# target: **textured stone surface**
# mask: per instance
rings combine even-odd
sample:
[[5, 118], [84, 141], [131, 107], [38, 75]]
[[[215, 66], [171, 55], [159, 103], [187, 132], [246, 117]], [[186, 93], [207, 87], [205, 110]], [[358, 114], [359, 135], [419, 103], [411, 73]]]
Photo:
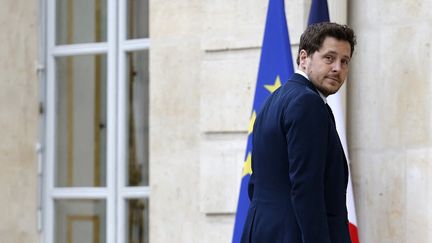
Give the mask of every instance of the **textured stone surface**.
[[34, 150], [37, 139], [38, 124], [37, 103], [38, 83], [35, 70], [37, 59], [37, 1], [22, 1], [4, 0], [0, 9], [0, 24], [1, 28], [0, 43], [4, 46], [0, 50], [0, 68], [2, 72], [0, 78], [0, 125], [1, 129], [0, 158], [0, 194], [0, 242], [14, 242], [18, 243], [37, 242], [38, 238], [36, 222], [37, 191], [36, 182], [37, 169], [36, 158]]
[[203, 231], [202, 227], [205, 216], [199, 211], [199, 145], [200, 139], [199, 121], [200, 117], [199, 102], [199, 70], [202, 53], [200, 49], [200, 40], [202, 17], [202, 6], [201, 1], [154, 1], [150, 3], [151, 9], [151, 28], [152, 43], [150, 55], [151, 68], [150, 103], [150, 184], [151, 188], [150, 205], [150, 241], [155, 243], [160, 242], [201, 242]]
[[360, 237], [363, 242], [403, 242], [405, 234], [404, 230], [406, 215], [406, 210], [404, 203], [406, 192], [406, 178], [405, 171], [406, 155], [404, 151], [393, 150], [363, 151], [351, 150], [351, 168], [358, 220], [357, 219]]
[[259, 1], [223, 0], [219, 1], [205, 0], [203, 10], [204, 11], [203, 28], [202, 48], [205, 50], [220, 50], [241, 48], [250, 47], [258, 47], [261, 45], [262, 37], [262, 32], [264, 28], [267, 2], [263, 1]]
[[358, 44], [348, 86], [348, 113], [349, 139], [354, 187], [356, 198], [360, 237], [363, 242], [431, 242], [432, 211], [429, 206], [431, 199], [431, 157], [430, 153], [432, 144], [431, 127], [432, 123], [431, 74], [432, 61], [431, 56], [431, 29], [432, 19], [429, 11], [432, 1], [351, 1], [349, 9], [349, 21], [357, 32]]
[[432, 199], [431, 183], [430, 179], [432, 175], [432, 148], [426, 149], [409, 149], [407, 152], [406, 179], [407, 183], [406, 190], [406, 207], [407, 211], [406, 220], [406, 227], [405, 242], [431, 242], [432, 240], [431, 222], [432, 218], [432, 210], [430, 210], [430, 203]]
[[[206, 0], [204, 10], [205, 14], [204, 29], [204, 37], [202, 41], [203, 49], [208, 50], [240, 49], [252, 47], [260, 47], [262, 43], [268, 1], [261, 1], [255, 0], [251, 1], [231, 0], [224, 0], [218, 1]], [[308, 10], [310, 5], [310, 0], [303, 1], [299, 0], [286, 0], [285, 3], [286, 14], [291, 42], [293, 44], [298, 44], [298, 40], [306, 25], [307, 21]], [[336, 1], [341, 3], [341, 0]]]
[[152, 67], [164, 67], [159, 69], [151, 68], [152, 76], [150, 104], [152, 104], [150, 114], [150, 172], [151, 194], [150, 200], [151, 212], [150, 238], [152, 242], [199, 242], [201, 229], [197, 222], [201, 221], [199, 210], [199, 97], [198, 81], [199, 73], [197, 69], [189, 69], [190, 66], [199, 65], [199, 52], [195, 48], [198, 43], [191, 40], [185, 41], [179, 40], [173, 45], [166, 44], [160, 47], [155, 46], [151, 53]]
[[249, 119], [251, 113], [259, 60], [259, 50], [247, 50], [243, 51], [212, 53], [206, 54], [205, 58], [202, 63], [200, 81], [200, 110], [201, 114], [200, 127], [203, 132], [220, 132], [224, 131], [229, 132], [246, 131]]
[[245, 148], [245, 141], [247, 136], [246, 133], [235, 133], [227, 134], [223, 133], [207, 134], [203, 136], [200, 148], [200, 192], [201, 212], [208, 214], [218, 214], [235, 213], [237, 206], [238, 195], [240, 188], [240, 183], [242, 175], [242, 161], [244, 160]]

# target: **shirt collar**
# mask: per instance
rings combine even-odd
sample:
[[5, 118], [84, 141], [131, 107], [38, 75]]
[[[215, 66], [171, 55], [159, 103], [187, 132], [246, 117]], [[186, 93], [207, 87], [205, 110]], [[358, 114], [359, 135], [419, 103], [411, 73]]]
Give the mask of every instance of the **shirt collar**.
[[[294, 72], [301, 75], [304, 77], [310, 82], [310, 81], [306, 73], [301, 70], [298, 69]], [[325, 96], [317, 89], [318, 93], [323, 100], [325, 104], [327, 104], [327, 100]]]

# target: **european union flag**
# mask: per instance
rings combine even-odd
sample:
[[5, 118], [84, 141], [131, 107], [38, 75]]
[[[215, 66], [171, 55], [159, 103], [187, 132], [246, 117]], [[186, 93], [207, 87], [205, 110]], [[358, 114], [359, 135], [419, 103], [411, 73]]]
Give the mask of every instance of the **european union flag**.
[[252, 141], [253, 125], [256, 116], [267, 97], [279, 87], [286, 82], [293, 72], [293, 63], [286, 19], [285, 12], [284, 0], [269, 0], [266, 23], [261, 53], [260, 62], [251, 119], [249, 125], [247, 145], [239, 198], [235, 222], [233, 237], [233, 243], [240, 242], [242, 232], [249, 205], [248, 192], [248, 185], [251, 173], [251, 163]]

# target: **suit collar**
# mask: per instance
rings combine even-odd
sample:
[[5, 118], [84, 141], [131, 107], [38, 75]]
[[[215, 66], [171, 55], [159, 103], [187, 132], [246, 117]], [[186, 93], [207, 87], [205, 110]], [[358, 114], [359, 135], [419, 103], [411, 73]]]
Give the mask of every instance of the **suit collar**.
[[300, 74], [299, 73], [295, 73], [290, 77], [289, 81], [293, 81], [307, 86], [312, 90], [318, 94], [318, 92], [316, 88], [313, 84], [312, 82], [311, 82], [306, 78]]
[[310, 89], [316, 93], [322, 98], [324, 103], [327, 104], [327, 100], [325, 96], [318, 91], [312, 82], [303, 75], [299, 72], [294, 73], [289, 80], [292, 81], [303, 84], [310, 88]]

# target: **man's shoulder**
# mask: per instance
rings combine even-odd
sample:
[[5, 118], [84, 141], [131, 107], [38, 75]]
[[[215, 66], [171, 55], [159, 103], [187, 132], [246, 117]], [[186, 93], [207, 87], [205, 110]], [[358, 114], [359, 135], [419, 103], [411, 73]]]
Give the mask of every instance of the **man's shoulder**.
[[301, 84], [297, 82], [286, 83], [288, 86], [284, 93], [284, 99], [282, 102], [284, 106], [287, 111], [297, 110], [320, 110], [325, 109], [325, 104], [322, 98], [318, 93], [318, 92], [307, 85]]
[[298, 92], [292, 100], [291, 105], [296, 106], [303, 106], [311, 108], [312, 107], [320, 107], [325, 105], [321, 97], [315, 92], [309, 89], [305, 89], [300, 92]]
[[293, 81], [289, 81], [285, 84], [286, 86], [282, 95], [283, 96], [291, 101], [298, 101], [300, 100], [304, 102], [305, 101], [311, 101], [320, 100], [322, 103], [322, 99], [317, 92], [313, 90], [308, 86], [298, 82]]

